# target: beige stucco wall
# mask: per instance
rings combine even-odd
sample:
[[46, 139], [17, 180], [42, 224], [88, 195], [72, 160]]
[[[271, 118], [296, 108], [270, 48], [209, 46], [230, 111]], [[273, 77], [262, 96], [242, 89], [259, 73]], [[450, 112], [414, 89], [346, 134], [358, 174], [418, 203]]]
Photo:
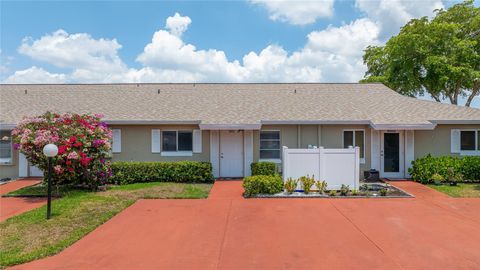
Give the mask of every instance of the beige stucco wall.
[[451, 154], [451, 129], [480, 129], [480, 125], [439, 125], [433, 130], [419, 130], [415, 131], [414, 138], [414, 153], [415, 159], [422, 157], [430, 153], [434, 156], [451, 155], [459, 155], [457, 154]]
[[[113, 154], [113, 161], [176, 161], [181, 160], [204, 161], [210, 161], [210, 131], [202, 131], [202, 153], [195, 153], [189, 157], [162, 157], [160, 153], [151, 153], [151, 129], [172, 130], [191, 130], [200, 128], [196, 125], [166, 125], [136, 126], [115, 125], [110, 127], [121, 129], [122, 137], [122, 152]], [[366, 170], [370, 169], [371, 159], [371, 129], [365, 125], [264, 125], [261, 130], [280, 130], [281, 134], [281, 145], [291, 148], [306, 148], [309, 144], [313, 145], [322, 146], [326, 148], [343, 148], [343, 130], [348, 129], [361, 129], [365, 130], [365, 163], [361, 165], [361, 175]], [[446, 155], [451, 155], [450, 150], [450, 129], [480, 129], [480, 125], [438, 125], [435, 130], [429, 131], [415, 131], [415, 149], [414, 154], [416, 159], [430, 153], [435, 156]], [[13, 165], [0, 165], [0, 178], [8, 177], [13, 178], [18, 177], [18, 152], [14, 150], [14, 161]], [[259, 131], [253, 131], [253, 147], [254, 145], [253, 153], [254, 161], [259, 161], [259, 145], [260, 140]]]
[[[343, 130], [352, 129], [361, 129], [365, 131], [365, 163], [361, 165], [361, 171], [362, 175], [364, 170], [370, 169], [371, 136], [371, 131], [369, 127], [365, 125], [267, 125], [262, 126], [262, 130], [279, 130], [280, 134], [281, 146], [286, 146], [290, 148], [306, 148], [310, 145], [322, 146], [326, 148], [343, 148]], [[259, 161], [260, 149], [260, 131], [254, 131], [254, 161]]]
[[111, 129], [121, 129], [121, 153], [113, 153], [113, 161], [177, 161], [181, 160], [202, 161], [210, 161], [210, 140], [209, 131], [202, 131], [202, 153], [195, 153], [191, 156], [169, 157], [161, 156], [161, 153], [151, 153], [151, 129], [170, 130], [190, 130], [199, 129], [198, 125], [172, 125], [130, 126], [111, 125]]
[[13, 164], [9, 165], [0, 165], [0, 179], [6, 178], [10, 178], [13, 179], [17, 178], [19, 173], [18, 162], [18, 156], [19, 158], [18, 152], [17, 150], [13, 150]]

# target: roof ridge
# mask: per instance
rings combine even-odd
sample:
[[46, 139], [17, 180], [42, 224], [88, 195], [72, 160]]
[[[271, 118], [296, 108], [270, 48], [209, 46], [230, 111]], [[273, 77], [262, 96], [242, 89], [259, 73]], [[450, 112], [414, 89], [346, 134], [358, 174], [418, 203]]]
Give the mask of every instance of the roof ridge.
[[138, 83], [134, 82], [126, 82], [122, 83], [11, 83], [0, 83], [0, 86], [6, 86], [21, 85], [19, 86], [28, 85], [39, 85], [43, 86], [56, 85], [115, 85], [191, 85], [219, 85], [223, 84], [232, 85], [252, 85], [256, 84], [263, 85], [285, 85], [289, 84], [308, 85], [312, 85], [316, 84], [321, 85], [344, 85], [342, 84], [351, 85], [383, 85], [383, 83], [377, 82], [362, 83], [358, 82], [246, 82], [242, 83], [226, 82], [204, 82], [200, 83], [192, 82], [188, 83], [156, 82], [142, 82]]

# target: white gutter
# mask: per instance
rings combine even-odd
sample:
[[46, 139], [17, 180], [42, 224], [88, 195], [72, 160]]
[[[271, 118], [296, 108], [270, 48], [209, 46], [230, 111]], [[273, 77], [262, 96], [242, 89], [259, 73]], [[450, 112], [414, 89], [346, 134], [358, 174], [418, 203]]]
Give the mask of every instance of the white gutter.
[[431, 130], [435, 129], [436, 125], [437, 124], [373, 124], [373, 123], [370, 125], [373, 129], [378, 130]]
[[261, 128], [261, 124], [199, 124], [200, 129], [205, 130], [258, 130]]
[[430, 120], [430, 122], [438, 124], [467, 124], [465, 125], [472, 124], [480, 124], [480, 119], [478, 120]]
[[0, 123], [0, 130], [11, 130], [15, 128], [16, 126], [16, 124], [6, 124]]
[[372, 121], [366, 120], [332, 120], [334, 121], [328, 120], [290, 120], [286, 121], [280, 120], [262, 120], [261, 123], [265, 125], [267, 124], [274, 125], [290, 125], [307, 124], [320, 125], [324, 124], [325, 125], [370, 125]]
[[200, 124], [201, 121], [180, 121], [160, 120], [104, 120], [107, 124], [112, 125], [196, 125]]

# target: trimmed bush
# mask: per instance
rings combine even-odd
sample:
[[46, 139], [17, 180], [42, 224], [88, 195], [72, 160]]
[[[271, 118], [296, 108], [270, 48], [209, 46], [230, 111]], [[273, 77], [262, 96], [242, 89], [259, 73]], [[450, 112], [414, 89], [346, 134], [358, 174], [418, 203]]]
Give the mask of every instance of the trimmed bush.
[[267, 175], [257, 175], [255, 176], [250, 176], [245, 178], [243, 182], [243, 186], [245, 190], [244, 195], [248, 197], [259, 194], [273, 194], [278, 193], [283, 191], [283, 183], [282, 178], [278, 175], [271, 176]]
[[144, 182], [176, 182], [205, 183], [213, 181], [212, 168], [211, 163], [207, 162], [181, 161], [176, 162], [112, 162], [112, 171], [113, 175], [110, 179], [110, 183], [126, 184]]
[[253, 162], [255, 163], [251, 163], [251, 169], [252, 175], [273, 175], [277, 174], [276, 169], [276, 164], [273, 162]]
[[433, 174], [439, 174], [445, 179], [449, 179], [449, 168], [452, 168], [454, 173], [463, 175], [463, 182], [480, 182], [480, 156], [473, 156], [457, 157], [451, 156], [433, 157], [429, 154], [412, 162], [412, 168], [408, 169], [414, 180], [415, 181], [423, 183], [431, 183]]

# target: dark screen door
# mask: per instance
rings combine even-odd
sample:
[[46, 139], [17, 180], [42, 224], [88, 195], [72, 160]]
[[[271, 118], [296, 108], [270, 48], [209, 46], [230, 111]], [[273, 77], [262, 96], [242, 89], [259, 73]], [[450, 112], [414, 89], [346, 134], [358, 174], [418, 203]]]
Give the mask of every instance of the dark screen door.
[[400, 133], [384, 133], [384, 172], [400, 172], [400, 147]]

